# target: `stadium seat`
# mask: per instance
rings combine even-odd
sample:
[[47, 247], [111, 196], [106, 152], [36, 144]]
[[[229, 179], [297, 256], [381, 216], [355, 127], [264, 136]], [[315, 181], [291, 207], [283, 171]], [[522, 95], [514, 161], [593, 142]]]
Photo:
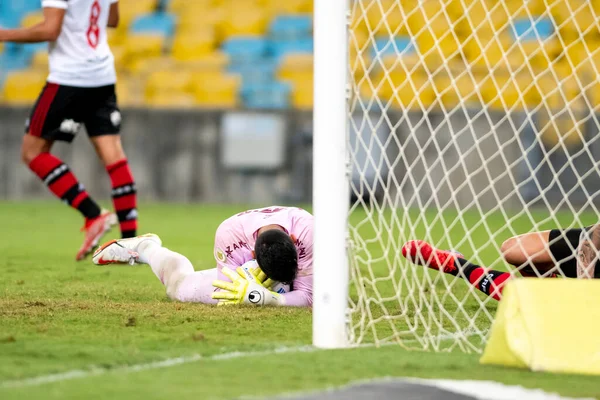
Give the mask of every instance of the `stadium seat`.
[[130, 31], [135, 34], [144, 34], [163, 35], [167, 37], [171, 37], [174, 34], [176, 25], [176, 17], [171, 14], [160, 12], [148, 14], [137, 17], [133, 22]]
[[222, 8], [210, 8], [208, 9], [200, 7], [201, 3], [191, 3], [195, 5], [189, 8], [183, 13], [178, 15], [178, 22], [177, 31], [181, 34], [193, 34], [197, 32], [204, 32], [208, 29], [212, 29], [215, 30], [223, 24], [226, 14]]
[[151, 13], [156, 10], [157, 0], [136, 0], [134, 1], [120, 1], [119, 7], [120, 11], [120, 23], [118, 29], [121, 32], [125, 32], [129, 29], [132, 22], [135, 18], [141, 15]]
[[232, 108], [238, 106], [238, 93], [241, 82], [240, 76], [221, 74], [210, 77], [211, 79], [198, 80], [194, 82], [194, 90], [196, 101], [196, 105], [205, 108]]
[[34, 70], [24, 70], [9, 73], [4, 83], [3, 96], [5, 103], [18, 105], [25, 104], [31, 105], [36, 100], [46, 81], [47, 73]]
[[141, 57], [146, 58], [158, 57], [162, 54], [165, 43], [165, 37], [161, 35], [144, 35], [138, 34], [136, 35], [129, 35], [126, 39], [124, 44], [126, 56], [125, 57], [126, 63], [131, 63], [136, 59]]
[[412, 39], [407, 36], [400, 36], [392, 40], [388, 38], [377, 39], [374, 44], [371, 50], [371, 57], [376, 58], [374, 57], [382, 58], [389, 55], [396, 55], [405, 56], [413, 54], [416, 52], [416, 47]]
[[182, 60], [182, 61], [198, 59], [206, 54], [213, 52], [216, 46], [216, 40], [214, 31], [208, 30], [202, 33], [199, 32], [194, 34], [177, 34], [175, 37], [172, 48], [173, 57], [177, 60]]
[[313, 38], [305, 38], [305, 39], [289, 41], [281, 41], [275, 40], [270, 43], [270, 49], [269, 53], [276, 59], [280, 59], [287, 54], [292, 53], [313, 53]]
[[308, 79], [300, 80], [295, 80], [293, 83], [293, 89], [291, 99], [293, 107], [298, 109], [305, 110], [311, 110], [313, 106], [314, 100], [314, 89], [312, 77]]
[[506, 54], [507, 58], [514, 58], [513, 65], [519, 65], [526, 61], [537, 67], [545, 68], [561, 49], [560, 41], [554, 37], [554, 27], [553, 23], [550, 19], [535, 16], [531, 18], [516, 19], [511, 24], [511, 34], [513, 41], [518, 42], [519, 46], [515, 46]]
[[373, 34], [378, 37], [391, 37], [399, 35], [408, 35], [408, 26], [404, 16], [413, 14], [417, 3], [409, 1], [404, 2], [400, 2], [393, 0], [383, 0], [385, 1], [372, 2], [365, 5], [366, 13], [356, 13], [360, 20], [355, 21], [356, 25], [361, 26], [360, 30], [366, 33]]
[[292, 15], [282, 15], [276, 16], [274, 20], [271, 23], [269, 29], [269, 36], [274, 39], [287, 41], [298, 40], [311, 37], [312, 35], [312, 16], [308, 14], [296, 14]]
[[268, 43], [265, 39], [256, 37], [233, 37], [225, 41], [222, 46], [222, 50], [229, 56], [232, 63], [233, 64], [251, 63], [259, 60], [266, 56], [268, 48]]
[[253, 36], [257, 36], [265, 34], [267, 26], [267, 21], [265, 13], [262, 10], [249, 8], [245, 5], [244, 9], [235, 11], [227, 14], [221, 26], [220, 26], [222, 37], [240, 36], [242, 35]]
[[303, 77], [312, 76], [313, 70], [314, 58], [312, 54], [302, 53], [289, 53], [283, 56], [278, 67], [277, 76], [279, 80], [293, 80], [299, 77]]
[[278, 0], [263, 0], [264, 8], [273, 16], [283, 14], [307, 13], [311, 13], [313, 9], [313, 0], [288, 0], [284, 1]]
[[592, 2], [583, 0], [562, 0], [549, 3], [550, 12], [559, 25], [564, 36], [578, 37], [583, 34], [585, 36], [598, 36], [598, 20], [600, 17], [600, 7]]
[[40, 23], [44, 21], [44, 17], [42, 12], [40, 11], [34, 11], [36, 12], [31, 12], [25, 15], [23, 18], [21, 22], [21, 26], [26, 28], [31, 27]]
[[241, 96], [244, 106], [251, 109], [289, 109], [291, 88], [287, 83], [274, 82], [272, 83], [263, 83], [247, 85], [244, 86], [241, 91]]
[[41, 4], [39, 0], [2, 0], [0, 3], [0, 23], [3, 27], [12, 28], [20, 26], [24, 16], [31, 12], [39, 11]]
[[276, 65], [273, 61], [265, 61], [249, 64], [233, 65], [229, 68], [229, 72], [232, 73], [239, 74], [241, 77], [244, 85], [251, 84], [259, 84], [272, 82], [274, 78], [276, 67]]
[[31, 62], [31, 68], [36, 69], [48, 71], [48, 58], [49, 56], [47, 51], [39, 51], [41, 52], [36, 52], [33, 56]]
[[152, 107], [166, 109], [173, 108], [182, 109], [187, 108], [191, 108], [195, 106], [196, 102], [195, 96], [191, 94], [187, 93], [182, 93], [173, 92], [169, 93], [166, 93], [160, 96], [155, 96], [145, 101], [145, 105]]

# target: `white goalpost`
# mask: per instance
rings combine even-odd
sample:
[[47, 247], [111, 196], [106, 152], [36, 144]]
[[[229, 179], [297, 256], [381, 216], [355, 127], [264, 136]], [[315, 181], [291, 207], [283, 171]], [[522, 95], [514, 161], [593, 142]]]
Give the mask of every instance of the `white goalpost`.
[[[456, 349], [480, 353], [486, 342], [498, 302], [482, 294], [466, 280], [412, 264], [401, 255], [402, 244], [411, 239], [424, 239], [436, 247], [460, 251], [473, 263], [520, 277], [527, 265], [515, 268], [504, 262], [501, 247], [505, 240], [518, 234], [560, 228], [581, 228], [598, 222], [597, 192], [600, 185], [600, 1], [584, 0], [314, 0], [314, 116], [313, 203], [315, 215], [313, 345], [324, 348], [346, 347], [366, 343], [378, 345], [396, 343], [404, 347], [437, 351]], [[562, 277], [570, 275], [557, 264], [550, 272]], [[534, 270], [535, 275], [543, 278], [552, 274]]]

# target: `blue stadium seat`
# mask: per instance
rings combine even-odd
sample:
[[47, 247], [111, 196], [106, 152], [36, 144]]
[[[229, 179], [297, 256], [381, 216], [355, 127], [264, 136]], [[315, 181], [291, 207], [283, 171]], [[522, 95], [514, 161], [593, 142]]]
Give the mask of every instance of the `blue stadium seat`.
[[533, 20], [529, 18], [525, 18], [521, 19], [518, 19], [512, 22], [512, 27], [511, 34], [514, 40], [528, 41], [529, 40], [539, 40], [538, 39], [544, 40], [550, 37], [554, 32], [554, 26], [551, 20], [547, 18], [542, 18], [537, 20]]
[[229, 56], [231, 64], [235, 65], [254, 62], [262, 60], [267, 55], [268, 43], [265, 39], [252, 37], [236, 37], [225, 41], [222, 46], [222, 50]]
[[270, 25], [269, 34], [272, 39], [277, 40], [289, 41], [310, 38], [312, 35], [312, 16], [309, 14], [298, 14], [294, 15], [281, 15], [276, 17]]
[[156, 34], [160, 34], [169, 37], [174, 34], [176, 25], [176, 17], [172, 14], [161, 12], [156, 12], [158, 13], [147, 14], [136, 18], [133, 22], [131, 28], [131, 33]]
[[13, 28], [19, 26], [23, 17], [30, 12], [40, 10], [41, 8], [41, 0], [0, 0], [0, 25], [9, 28]]
[[376, 40], [372, 50], [372, 56], [374, 57], [378, 55], [380, 57], [392, 54], [407, 55], [416, 52], [416, 47], [414, 43], [410, 37], [406, 36], [399, 36], [392, 40], [388, 38], [384, 38]]
[[36, 43], [26, 44], [21, 45], [21, 51], [23, 52], [31, 57], [36, 53], [39, 52], [43, 52], [48, 50], [48, 43], [44, 42], [40, 43]]
[[279, 82], [275, 82], [269, 83], [247, 85], [243, 86], [240, 93], [242, 101], [245, 107], [253, 109], [286, 109], [290, 107], [290, 99], [291, 87], [287, 84]]
[[274, 77], [277, 66], [277, 64], [268, 60], [264, 60], [249, 64], [235, 64], [229, 67], [229, 72], [239, 74], [242, 78], [243, 85], [248, 85], [266, 83], [270, 83], [274, 81]]
[[286, 54], [291, 53], [312, 53], [314, 47], [312, 38], [305, 38], [305, 39], [289, 41], [272, 41], [270, 47], [270, 53], [275, 59], [279, 59]]

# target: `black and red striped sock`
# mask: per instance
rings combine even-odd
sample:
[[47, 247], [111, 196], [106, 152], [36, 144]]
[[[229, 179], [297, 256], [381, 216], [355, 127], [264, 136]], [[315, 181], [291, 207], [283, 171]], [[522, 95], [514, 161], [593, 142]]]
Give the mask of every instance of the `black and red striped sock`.
[[462, 258], [457, 258], [457, 264], [459, 264], [460, 270], [469, 282], [479, 290], [497, 300], [501, 299], [503, 289], [506, 281], [511, 277], [511, 273], [494, 270], [488, 270], [478, 265], [473, 264]]
[[29, 164], [29, 168], [40, 178], [57, 197], [66, 202], [72, 207], [78, 210], [89, 220], [96, 218], [100, 215], [101, 210], [97, 203], [93, 201], [66, 164], [61, 160], [55, 156], [49, 153], [41, 153]]
[[137, 229], [137, 197], [135, 184], [133, 176], [129, 167], [127, 159], [123, 159], [106, 167], [112, 183], [112, 195], [114, 207], [120, 224], [121, 233], [123, 238], [135, 237]]

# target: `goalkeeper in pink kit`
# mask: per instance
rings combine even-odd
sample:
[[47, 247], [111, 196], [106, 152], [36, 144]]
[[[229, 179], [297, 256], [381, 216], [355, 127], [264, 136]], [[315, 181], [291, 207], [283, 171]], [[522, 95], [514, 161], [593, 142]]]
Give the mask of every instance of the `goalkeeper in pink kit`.
[[302, 307], [312, 305], [312, 274], [313, 216], [301, 208], [274, 206], [245, 211], [228, 218], [218, 227], [215, 238], [214, 255], [218, 267], [210, 270], [195, 271], [190, 261], [184, 256], [162, 247], [162, 241], [157, 235], [149, 234], [127, 239], [113, 240], [103, 245], [94, 253], [93, 262], [98, 265], [136, 263], [149, 264], [153, 272], [166, 287], [167, 295], [174, 300], [210, 304], [246, 304]]

